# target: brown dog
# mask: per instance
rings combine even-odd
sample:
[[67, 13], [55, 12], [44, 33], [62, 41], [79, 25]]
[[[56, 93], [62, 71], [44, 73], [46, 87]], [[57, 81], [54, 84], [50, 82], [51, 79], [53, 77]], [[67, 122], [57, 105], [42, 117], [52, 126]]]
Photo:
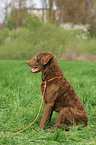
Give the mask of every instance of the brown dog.
[[[65, 76], [63, 76], [63, 73], [60, 68], [54, 55], [48, 52], [43, 52], [45, 53], [40, 53], [36, 58], [27, 62], [28, 65], [34, 68], [30, 71], [33, 72], [37, 72], [41, 71], [42, 73], [42, 78], [41, 91], [43, 94], [44, 88], [44, 83], [46, 80], [46, 90], [44, 98], [45, 103], [45, 107], [43, 116], [40, 124], [40, 128], [45, 128], [46, 123], [50, 121], [53, 111], [55, 111], [59, 113], [56, 123], [53, 128], [55, 130], [59, 127], [61, 127], [66, 130], [69, 130], [69, 126], [72, 126], [73, 124], [77, 125], [84, 124], [84, 126], [86, 126], [88, 121], [87, 115], [85, 110], [81, 102], [76, 94], [74, 89], [70, 83], [66, 80]], [[48, 81], [49, 80], [51, 81]]]

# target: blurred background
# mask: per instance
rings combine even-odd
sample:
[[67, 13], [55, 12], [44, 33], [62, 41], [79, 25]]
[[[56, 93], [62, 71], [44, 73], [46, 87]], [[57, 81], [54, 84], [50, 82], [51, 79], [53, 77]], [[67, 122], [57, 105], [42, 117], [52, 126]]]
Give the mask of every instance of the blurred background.
[[0, 0], [0, 59], [21, 59], [23, 60], [30, 59], [35, 55], [43, 51], [49, 51], [53, 53], [57, 56], [58, 59], [69, 60], [73, 60], [96, 61], [96, 0], [77, 0], [79, 1], [73, 0], [4, 0]]

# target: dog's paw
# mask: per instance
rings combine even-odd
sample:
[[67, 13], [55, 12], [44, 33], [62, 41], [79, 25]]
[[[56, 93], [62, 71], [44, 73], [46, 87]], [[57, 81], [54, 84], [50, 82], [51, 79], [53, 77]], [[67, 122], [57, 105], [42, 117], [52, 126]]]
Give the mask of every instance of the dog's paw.
[[57, 130], [58, 126], [59, 125], [54, 125], [52, 128], [52, 130]]

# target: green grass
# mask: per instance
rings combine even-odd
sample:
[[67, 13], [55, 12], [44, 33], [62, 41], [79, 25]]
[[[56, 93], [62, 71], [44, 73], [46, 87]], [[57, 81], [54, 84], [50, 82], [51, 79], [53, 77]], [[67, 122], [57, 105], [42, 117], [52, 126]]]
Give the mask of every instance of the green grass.
[[[40, 113], [40, 114], [36, 122], [26, 130], [21, 133], [16, 135], [3, 138], [0, 139], [0, 145], [6, 144], [7, 145], [18, 145], [16, 144], [25, 145], [29, 145], [33, 143], [33, 144], [40, 145], [44, 144], [45, 145], [87, 145], [96, 144], [96, 63], [80, 62], [65, 61], [59, 60], [59, 64], [65, 76], [73, 86], [75, 88], [76, 92], [77, 93], [87, 112], [89, 121], [88, 122], [88, 126], [86, 127], [78, 126], [74, 126], [69, 130], [71, 131], [67, 132], [61, 129], [56, 130], [58, 131], [48, 130], [55, 124], [56, 120], [58, 114], [56, 113], [53, 114], [51, 123], [47, 125], [45, 130], [39, 130], [39, 126], [41, 118], [42, 118], [44, 107], [44, 102]], [[0, 135], [2, 136], [7, 134], [16, 132], [23, 129], [27, 126], [33, 121], [36, 116], [41, 102], [42, 96], [40, 90], [41, 77], [41, 73], [38, 73], [34, 74], [30, 73], [30, 67], [27, 66], [26, 61], [22, 61], [8, 60], [10, 61], [4, 60], [0, 60]]]

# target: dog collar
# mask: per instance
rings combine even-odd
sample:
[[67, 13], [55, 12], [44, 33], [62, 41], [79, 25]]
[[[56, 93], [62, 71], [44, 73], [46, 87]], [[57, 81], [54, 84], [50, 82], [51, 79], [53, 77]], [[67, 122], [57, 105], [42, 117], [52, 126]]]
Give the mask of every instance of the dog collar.
[[46, 84], [51, 81], [62, 76], [63, 75], [59, 75], [59, 76], [54, 77], [48, 80], [43, 82], [45, 84], [44, 87], [46, 87]]

